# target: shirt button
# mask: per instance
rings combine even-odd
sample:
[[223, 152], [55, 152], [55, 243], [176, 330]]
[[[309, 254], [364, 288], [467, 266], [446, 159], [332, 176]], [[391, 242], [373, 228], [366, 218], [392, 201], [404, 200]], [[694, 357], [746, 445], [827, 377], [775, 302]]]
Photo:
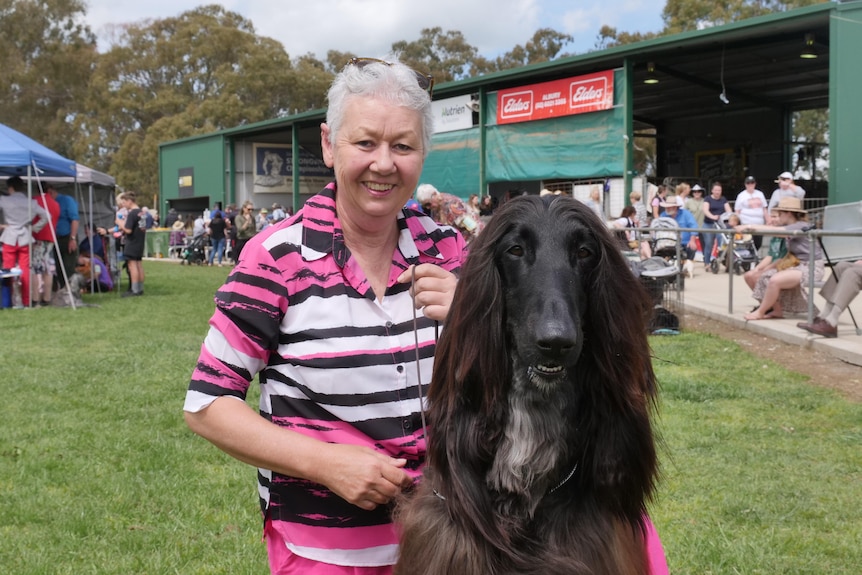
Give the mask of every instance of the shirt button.
[[389, 321], [387, 321], [385, 325], [386, 328], [388, 329], [393, 327], [393, 322]]
[[402, 365], [398, 365], [396, 369], [397, 369], [398, 373], [402, 373], [404, 370], [404, 366]]
[[411, 429], [412, 425], [411, 419], [409, 418], [405, 418], [403, 427], [406, 429]]

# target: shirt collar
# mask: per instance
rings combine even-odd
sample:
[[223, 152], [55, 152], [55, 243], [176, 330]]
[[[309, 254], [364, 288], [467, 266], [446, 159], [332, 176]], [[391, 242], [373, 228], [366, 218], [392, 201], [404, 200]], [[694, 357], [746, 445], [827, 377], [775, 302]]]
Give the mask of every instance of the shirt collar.
[[[307, 261], [314, 261], [331, 253], [338, 267], [344, 267], [351, 254], [345, 243], [343, 233], [336, 211], [336, 184], [332, 181], [318, 194], [308, 200], [302, 209], [302, 256]], [[399, 232], [398, 248], [407, 263], [418, 263], [420, 253], [435, 259], [443, 259], [435, 238], [439, 236], [437, 224], [427, 217], [410, 210], [403, 209], [396, 215]]]

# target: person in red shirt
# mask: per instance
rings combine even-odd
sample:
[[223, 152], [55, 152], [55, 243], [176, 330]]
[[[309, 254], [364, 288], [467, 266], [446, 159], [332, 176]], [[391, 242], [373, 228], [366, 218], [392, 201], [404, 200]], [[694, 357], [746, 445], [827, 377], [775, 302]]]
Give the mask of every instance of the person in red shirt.
[[[52, 294], [53, 274], [51, 268], [57, 222], [61, 212], [60, 204], [45, 190], [41, 190], [35, 201], [49, 213], [50, 217], [49, 224], [33, 234], [34, 242], [32, 247], [31, 262], [35, 281], [32, 283], [33, 291], [32, 297], [34, 305], [46, 306], [50, 305]], [[34, 217], [33, 223], [37, 222]]]

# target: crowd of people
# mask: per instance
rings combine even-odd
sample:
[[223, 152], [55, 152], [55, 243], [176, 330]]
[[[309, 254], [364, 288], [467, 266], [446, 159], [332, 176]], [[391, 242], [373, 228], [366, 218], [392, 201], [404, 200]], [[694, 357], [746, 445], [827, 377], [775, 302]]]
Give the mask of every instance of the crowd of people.
[[14, 302], [13, 307], [47, 306], [51, 304], [53, 293], [64, 289], [76, 270], [80, 249], [78, 244], [79, 232], [78, 204], [72, 196], [59, 193], [52, 183], [46, 183], [34, 198], [28, 197], [24, 180], [16, 175], [6, 180], [5, 189], [0, 198], [2, 261], [4, 276], [16, 270], [16, 277], [20, 282], [21, 302]]
[[[99, 218], [113, 220], [113, 225], [100, 226], [92, 222], [82, 225], [78, 201], [71, 195], [59, 192], [52, 182], [40, 182], [32, 198], [28, 197], [25, 183], [18, 175], [6, 179], [5, 191], [0, 197], [0, 223], [4, 280], [20, 281], [21, 298], [10, 307], [64, 306], [75, 305], [70, 300], [80, 301], [81, 293], [87, 291], [112, 291], [115, 284], [114, 274], [120, 265], [126, 268], [129, 288], [123, 297], [142, 295], [144, 278], [142, 262], [145, 251], [145, 233], [158, 224], [157, 214], [146, 207], [138, 206], [135, 192], [129, 191], [116, 195], [116, 210], [113, 216], [105, 214]], [[109, 259], [109, 253], [116, 256], [116, 261]]]
[[[775, 180], [776, 186], [769, 199], [757, 186], [757, 179], [751, 175], [744, 177], [744, 187], [731, 202], [725, 195], [722, 182], [711, 182], [708, 192], [698, 184], [658, 185], [652, 198], [645, 200], [639, 191], [631, 192], [628, 203], [616, 218], [606, 218], [598, 187], [594, 185], [585, 203], [617, 233], [622, 249], [637, 252], [642, 259], [651, 258], [656, 243], [654, 234], [644, 237], [643, 227], [652, 229], [654, 221], [660, 218], [672, 219], [678, 227], [696, 231], [679, 231], [679, 246], [686, 273], [693, 275], [694, 260], [702, 261], [705, 270], [715, 270], [714, 258], [724, 264], [728, 236], [733, 233], [736, 245], [752, 245], [753, 256], [744, 278], [758, 304], [744, 318], [750, 321], [777, 318], [806, 312], [808, 305], [809, 259], [814, 261], [814, 280], [821, 283], [826, 275], [824, 257], [817, 245], [810, 255], [808, 236], [798, 235], [786, 237], [774, 234], [781, 231], [807, 231], [811, 225], [803, 208], [805, 190], [793, 181], [793, 175], [784, 171]], [[475, 193], [465, 202], [428, 184], [421, 184], [408, 206], [428, 214], [438, 223], [452, 226], [459, 230], [468, 244], [480, 231], [495, 207], [495, 199], [488, 194], [480, 200]], [[837, 318], [859, 291], [860, 266], [846, 261], [835, 267], [822, 291], [823, 298], [835, 298], [812, 324], [798, 323], [799, 328], [827, 337], [836, 337]], [[764, 231], [769, 233], [767, 247], [763, 247]], [[564, 193], [542, 190], [540, 195]], [[841, 275], [847, 276], [839, 288]]]
[[212, 208], [196, 214], [181, 214], [173, 209], [169, 210], [165, 225], [171, 230], [170, 243], [172, 247], [180, 248], [203, 238], [208, 248], [205, 263], [209, 266], [222, 266], [229, 261], [234, 264], [238, 262], [243, 248], [249, 239], [259, 232], [289, 217], [291, 212], [278, 203], [272, 203], [272, 209], [262, 208], [257, 210], [251, 200], [247, 200], [238, 207], [234, 204], [230, 204], [223, 210], [221, 202], [215, 202]]
[[[768, 200], [752, 174], [744, 178], [744, 188], [730, 202], [720, 182], [711, 182], [708, 192], [698, 184], [658, 185], [652, 195], [645, 199], [640, 191], [633, 191], [619, 216], [608, 219], [598, 185], [592, 187], [585, 203], [618, 234], [622, 248], [636, 252], [643, 260], [654, 255], [655, 238], [642, 232], [660, 218], [672, 219], [678, 227], [698, 230], [681, 232], [679, 242], [687, 273], [693, 274], [693, 262], [700, 260], [707, 271], [731, 228], [751, 239], [759, 256], [743, 276], [758, 304], [744, 317], [750, 321], [778, 318], [807, 311], [808, 260], [814, 259], [815, 282], [822, 282], [827, 273], [819, 246], [809, 255], [807, 237], [797, 235], [785, 238], [774, 233], [783, 230], [790, 232], [807, 230], [810, 225], [802, 206], [806, 191], [793, 181], [792, 173], [782, 172], [775, 181], [777, 185]], [[4, 270], [19, 268], [22, 291], [21, 305], [50, 306], [52, 295], [63, 288], [76, 271], [88, 275], [94, 265], [98, 289], [107, 290], [114, 288], [104, 247], [112, 231], [101, 227], [79, 228], [78, 204], [72, 196], [59, 193], [49, 182], [28, 206], [23, 179], [15, 177], [7, 179], [7, 190], [0, 198], [4, 224], [0, 224]], [[222, 267], [227, 260], [237, 264], [249, 239], [292, 215], [278, 202], [257, 211], [251, 201], [246, 201], [238, 208], [234, 204], [222, 209], [220, 202], [196, 216], [169, 210], [165, 224], [172, 230], [171, 245], [186, 243], [201, 236], [209, 246], [205, 263]], [[438, 224], [450, 226], [459, 231], [466, 245], [476, 238], [497, 206], [498, 198], [473, 194], [466, 201], [426, 183], [419, 185], [403, 206], [427, 215]], [[145, 232], [158, 224], [157, 215], [146, 207], [137, 205], [134, 191], [118, 194], [114, 235], [121, 265], [126, 269], [129, 287], [123, 297], [143, 295]], [[801, 328], [833, 338], [836, 323], [835, 309], [846, 309], [843, 296], [811, 325], [799, 323]], [[846, 272], [849, 285], [857, 269], [836, 268], [825, 293], [832, 293], [842, 272]], [[763, 232], [769, 232], [768, 245], [763, 247]], [[541, 194], [562, 193], [542, 189]], [[499, 200], [505, 202], [510, 194], [523, 192], [511, 192]]]
[[[673, 220], [676, 227], [693, 231], [671, 232], [674, 246], [678, 242], [684, 272], [693, 275], [694, 261], [701, 261], [705, 270], [717, 270], [715, 259], [724, 263], [729, 235], [733, 235], [735, 244], [751, 244], [754, 255], [743, 276], [757, 304], [744, 318], [749, 321], [778, 318], [808, 312], [809, 270], [814, 269], [814, 282], [821, 283], [827, 275], [824, 255], [817, 244], [809, 251], [809, 237], [801, 233], [811, 228], [803, 202], [806, 190], [794, 182], [791, 172], [783, 172], [775, 180], [776, 186], [769, 199], [757, 186], [757, 179], [751, 175], [744, 178], [744, 187], [732, 201], [726, 197], [722, 182], [710, 182], [709, 193], [698, 184], [658, 185], [648, 199], [636, 190], [630, 194], [628, 203], [617, 217], [608, 219], [607, 224], [619, 236], [621, 248], [636, 253], [644, 260], [653, 256], [663, 219]], [[800, 322], [797, 327], [825, 337], [837, 337], [837, 318], [860, 290], [860, 262], [844, 262], [835, 266], [821, 292], [828, 304], [811, 324]], [[768, 244], [763, 246], [764, 232], [768, 235]], [[786, 237], [778, 232], [789, 232]], [[594, 196], [588, 202], [595, 202]]]
[[[732, 202], [725, 197], [721, 182], [712, 182], [707, 197], [699, 184], [678, 183], [674, 189], [666, 185], [659, 185], [654, 196], [644, 203], [640, 192], [632, 192], [629, 206], [625, 207], [619, 217], [608, 222], [609, 226], [617, 230], [624, 245], [646, 257], [650, 256], [650, 244], [638, 241], [637, 228], [652, 228], [657, 218], [671, 218], [682, 228], [696, 229], [696, 232], [681, 232], [679, 241], [683, 260], [701, 259], [708, 270], [721, 244], [732, 233], [736, 243], [750, 242], [757, 255], [743, 277], [757, 303], [744, 317], [748, 321], [783, 318], [787, 314], [802, 314], [808, 311], [808, 288], [811, 272], [815, 283], [825, 282], [820, 293], [827, 303], [823, 311], [816, 309], [813, 323], [799, 322], [796, 326], [811, 333], [829, 338], [837, 337], [838, 318], [862, 288], [862, 261], [838, 262], [827, 276], [826, 260], [818, 242], [811, 242], [805, 234], [812, 226], [803, 202], [806, 190], [794, 182], [791, 172], [782, 172], [775, 180], [776, 186], [769, 198], [758, 188], [756, 178], [750, 174], [744, 180], [744, 187]], [[764, 233], [768, 234], [768, 245], [763, 245]]]

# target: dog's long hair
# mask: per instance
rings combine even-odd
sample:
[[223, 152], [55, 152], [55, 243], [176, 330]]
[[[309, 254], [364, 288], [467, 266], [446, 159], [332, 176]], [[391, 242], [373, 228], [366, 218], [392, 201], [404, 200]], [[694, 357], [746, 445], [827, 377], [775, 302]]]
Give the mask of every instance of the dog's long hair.
[[657, 471], [656, 452], [650, 416], [654, 410], [656, 389], [645, 325], [651, 305], [604, 224], [588, 207], [569, 197], [528, 197], [515, 198], [500, 208], [470, 249], [438, 347], [428, 399], [428, 453], [423, 480], [400, 506], [396, 518], [402, 529], [401, 554], [395, 574], [472, 575], [535, 573], [643, 574], [648, 572], [644, 538], [645, 505], [653, 489]]

